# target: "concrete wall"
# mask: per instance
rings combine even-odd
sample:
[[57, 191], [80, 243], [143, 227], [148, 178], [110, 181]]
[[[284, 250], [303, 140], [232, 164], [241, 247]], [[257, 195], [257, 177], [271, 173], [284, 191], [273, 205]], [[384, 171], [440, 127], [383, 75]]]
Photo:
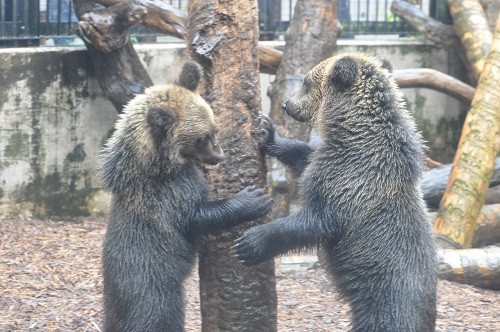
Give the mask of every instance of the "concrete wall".
[[[0, 217], [9, 215], [38, 216], [73, 216], [102, 211], [106, 204], [102, 201], [96, 174], [96, 167], [99, 151], [110, 134], [117, 115], [113, 107], [102, 95], [84, 48], [31, 48], [27, 49], [0, 49], [0, 137]], [[460, 123], [467, 106], [436, 92], [420, 89], [404, 90], [409, 106], [431, 147], [431, 155], [438, 160], [447, 162], [451, 160], [460, 129]], [[366, 41], [358, 42], [340, 43], [339, 51], [356, 50], [384, 56], [392, 60], [396, 68], [428, 67], [460, 76], [455, 60], [441, 49], [421, 43], [400, 43], [379, 41], [371, 46]], [[182, 44], [157, 45], [136, 46], [138, 51], [155, 84], [174, 81], [184, 60], [184, 48]], [[267, 88], [274, 78], [268, 75], [261, 75], [262, 95], [264, 113], [269, 109], [269, 100], [266, 95]]]

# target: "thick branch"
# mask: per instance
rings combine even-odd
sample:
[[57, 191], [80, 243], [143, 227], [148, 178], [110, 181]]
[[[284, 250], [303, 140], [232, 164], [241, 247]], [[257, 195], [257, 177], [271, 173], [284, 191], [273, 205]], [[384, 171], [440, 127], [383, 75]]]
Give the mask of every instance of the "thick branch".
[[97, 48], [105, 52], [110, 52], [125, 45], [129, 37], [129, 27], [135, 24], [140, 24], [155, 31], [162, 32], [179, 38], [183, 38], [185, 34], [186, 14], [172, 6], [158, 0], [102, 1], [96, 1], [100, 6], [95, 7], [80, 16], [79, 26], [83, 33], [85, 38]]
[[[147, 87], [153, 85], [152, 81], [140, 60], [131, 42], [128, 38], [128, 31], [123, 30], [124, 33], [119, 36], [117, 41], [108, 42], [101, 38], [98, 38], [97, 43], [106, 44], [108, 48], [112, 48], [108, 52], [104, 51], [102, 47], [98, 47], [93, 44], [93, 41], [89, 40], [89, 35], [82, 36], [86, 44], [91, 62], [99, 84], [106, 96], [111, 102], [119, 113], [122, 112], [124, 105], [136, 95], [140, 93]], [[93, 11], [103, 12], [106, 9], [95, 2], [86, 0], [73, 0], [78, 18], [81, 19], [85, 16], [90, 17], [95, 17]], [[110, 45], [117, 45], [121, 47], [115, 49]], [[104, 36], [99, 34], [94, 34], [95, 37]], [[124, 46], [118, 44], [125, 42]], [[82, 22], [89, 23], [86, 21], [80, 21]]]
[[260, 73], [275, 74], [281, 62], [282, 56], [282, 51], [277, 50], [273, 48], [260, 45], [258, 47], [258, 54], [260, 65]]
[[441, 45], [449, 47], [457, 48], [460, 44], [458, 37], [453, 26], [444, 24], [428, 16], [418, 7], [405, 1], [399, 0], [394, 0], [391, 5], [391, 11], [397, 16], [403, 19], [407, 23], [422, 34], [424, 34], [427, 39]]
[[[446, 188], [451, 171], [452, 164], [448, 164], [441, 167], [435, 168], [425, 172], [424, 177], [422, 183], [422, 190], [426, 201], [429, 207], [435, 208], [439, 207], [440, 202]], [[489, 185], [490, 187], [495, 186], [500, 184], [500, 158], [497, 158], [493, 172], [493, 176], [491, 180]]]
[[433, 89], [454, 97], [465, 103], [470, 104], [471, 101], [474, 94], [474, 88], [450, 76], [432, 69], [419, 68], [421, 69], [413, 69], [395, 70], [393, 75], [400, 88], [415, 88], [419, 87]]
[[391, 11], [397, 16], [403, 19], [408, 24], [421, 33], [429, 40], [437, 44], [448, 48], [452, 48], [458, 55], [464, 64], [470, 69], [470, 67], [465, 51], [455, 30], [454, 26], [445, 24], [434, 19], [425, 14], [420, 8], [406, 1], [400, 0], [394, 0], [391, 5]]

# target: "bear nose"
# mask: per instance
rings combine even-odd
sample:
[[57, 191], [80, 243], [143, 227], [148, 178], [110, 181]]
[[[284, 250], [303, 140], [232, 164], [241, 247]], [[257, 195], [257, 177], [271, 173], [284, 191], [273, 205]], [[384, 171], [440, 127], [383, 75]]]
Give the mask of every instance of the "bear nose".
[[283, 109], [284, 110], [288, 109], [287, 108], [287, 101], [284, 101], [281, 105], [281, 106]]

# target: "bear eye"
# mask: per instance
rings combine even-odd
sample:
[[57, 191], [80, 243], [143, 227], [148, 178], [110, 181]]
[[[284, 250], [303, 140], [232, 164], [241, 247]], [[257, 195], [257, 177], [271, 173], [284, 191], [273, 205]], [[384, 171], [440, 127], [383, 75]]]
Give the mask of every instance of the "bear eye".
[[199, 148], [207, 144], [207, 143], [210, 139], [210, 135], [207, 135], [200, 137], [197, 139], [195, 144], [197, 148]]
[[305, 93], [308, 93], [310, 91], [311, 87], [311, 80], [307, 77], [305, 77], [303, 81], [303, 87], [305, 91]]

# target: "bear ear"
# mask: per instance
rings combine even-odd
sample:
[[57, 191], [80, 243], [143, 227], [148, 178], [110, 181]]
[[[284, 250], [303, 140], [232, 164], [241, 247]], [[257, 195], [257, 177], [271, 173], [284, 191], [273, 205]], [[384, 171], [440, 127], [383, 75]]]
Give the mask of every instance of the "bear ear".
[[341, 90], [345, 90], [351, 87], [355, 83], [357, 75], [358, 67], [356, 60], [351, 57], [347, 56], [346, 57], [339, 59], [334, 65], [331, 71], [330, 76], [330, 81], [337, 87]]
[[167, 109], [159, 108], [152, 108], [148, 110], [147, 117], [147, 121], [149, 125], [156, 128], [160, 128], [164, 129], [172, 127], [177, 121], [177, 117], [174, 112]]
[[181, 73], [176, 83], [176, 84], [194, 92], [197, 88], [201, 78], [202, 73], [202, 69], [200, 65], [193, 61], [189, 61], [184, 64], [182, 68]]
[[381, 67], [387, 69], [391, 74], [393, 71], [393, 66], [390, 60], [389, 60], [385, 58], [381, 58], [380, 60], [382, 65], [381, 66]]

